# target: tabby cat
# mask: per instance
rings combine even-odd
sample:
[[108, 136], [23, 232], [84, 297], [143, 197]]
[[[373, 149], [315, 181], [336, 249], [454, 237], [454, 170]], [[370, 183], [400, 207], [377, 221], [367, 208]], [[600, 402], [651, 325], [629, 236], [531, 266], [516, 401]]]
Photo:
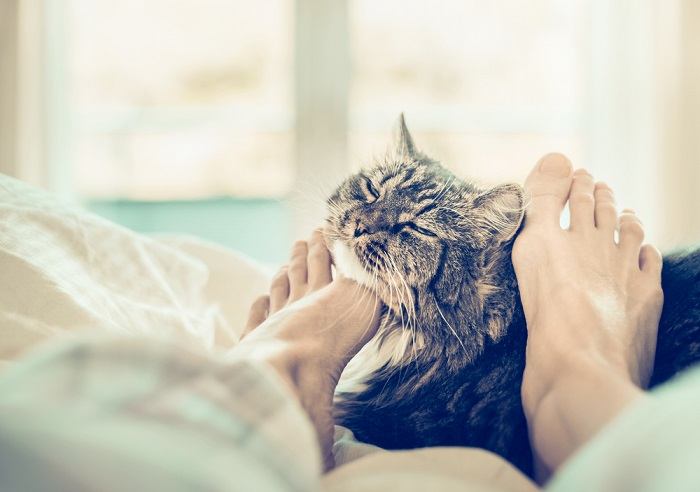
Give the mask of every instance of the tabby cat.
[[[329, 214], [325, 231], [338, 271], [374, 289], [386, 304], [379, 332], [346, 367], [335, 395], [336, 422], [351, 429], [359, 440], [390, 449], [453, 445], [483, 447], [502, 456], [531, 476], [532, 457], [520, 395], [527, 333], [510, 256], [512, 244], [523, 220], [524, 198], [522, 187], [510, 183], [486, 190], [462, 180], [417, 149], [401, 115], [393, 148], [384, 161], [345, 180], [328, 200]], [[700, 360], [700, 249], [664, 257], [663, 284], [666, 300], [660, 324], [655, 367], [650, 386], [658, 385]]]

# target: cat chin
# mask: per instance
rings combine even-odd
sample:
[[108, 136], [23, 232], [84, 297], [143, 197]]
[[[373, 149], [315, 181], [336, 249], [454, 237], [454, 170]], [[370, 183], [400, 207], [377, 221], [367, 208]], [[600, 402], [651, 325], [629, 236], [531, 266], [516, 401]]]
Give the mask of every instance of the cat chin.
[[393, 292], [396, 292], [397, 288], [392, 292], [391, 288], [387, 289], [385, 283], [365, 269], [360, 260], [357, 256], [347, 244], [340, 240], [335, 240], [331, 245], [330, 249], [337, 272], [343, 276], [352, 280], [372, 290], [382, 301], [385, 305], [389, 306], [396, 312], [400, 312], [401, 308], [397, 303], [398, 299]]
[[349, 278], [366, 287], [373, 288], [373, 279], [369, 272], [365, 269], [356, 255], [345, 243], [339, 240], [335, 240], [332, 246], [332, 253], [335, 266], [339, 273], [343, 276]]

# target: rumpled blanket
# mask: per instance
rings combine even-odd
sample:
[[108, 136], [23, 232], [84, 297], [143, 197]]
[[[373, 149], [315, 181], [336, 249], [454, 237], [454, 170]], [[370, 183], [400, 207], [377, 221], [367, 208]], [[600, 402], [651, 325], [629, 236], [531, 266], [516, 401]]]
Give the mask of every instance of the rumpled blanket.
[[237, 341], [252, 299], [267, 290], [269, 274], [262, 266], [234, 252], [189, 238], [152, 238], [140, 235], [73, 206], [65, 204], [52, 195], [0, 174], [0, 363], [7, 363], [42, 341], [60, 334], [99, 331], [119, 335], [159, 337], [212, 351], [229, 348]]

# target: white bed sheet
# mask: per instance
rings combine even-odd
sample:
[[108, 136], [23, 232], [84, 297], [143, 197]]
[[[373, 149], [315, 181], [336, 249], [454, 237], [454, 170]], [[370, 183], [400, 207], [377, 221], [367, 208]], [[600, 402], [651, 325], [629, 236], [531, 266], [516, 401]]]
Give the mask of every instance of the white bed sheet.
[[178, 237], [149, 238], [135, 233], [56, 199], [52, 195], [0, 174], [0, 363], [10, 362], [42, 341], [57, 336], [89, 330], [99, 330], [115, 334], [165, 337], [212, 351], [234, 344], [244, 323], [247, 309], [254, 297], [267, 289], [270, 274], [263, 266], [237, 253], [190, 238]]

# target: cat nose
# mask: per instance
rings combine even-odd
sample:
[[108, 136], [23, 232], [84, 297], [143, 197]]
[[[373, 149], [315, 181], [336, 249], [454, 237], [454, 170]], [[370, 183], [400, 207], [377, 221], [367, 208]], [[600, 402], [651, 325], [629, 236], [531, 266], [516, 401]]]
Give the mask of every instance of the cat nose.
[[354, 237], [357, 237], [356, 238], [360, 236], [368, 233], [368, 231], [363, 225], [359, 224], [358, 224], [355, 229], [354, 233]]
[[354, 236], [358, 237], [365, 234], [373, 234], [385, 230], [389, 230], [390, 224], [385, 220], [379, 218], [375, 221], [371, 222], [358, 222], [355, 229]]

